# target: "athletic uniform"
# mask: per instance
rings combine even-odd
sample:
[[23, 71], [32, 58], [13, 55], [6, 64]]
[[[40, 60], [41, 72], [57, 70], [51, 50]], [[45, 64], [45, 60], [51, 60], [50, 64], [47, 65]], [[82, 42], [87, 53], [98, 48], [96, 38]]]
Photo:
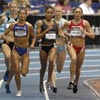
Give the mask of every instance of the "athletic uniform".
[[[47, 32], [43, 38], [41, 40], [41, 49], [44, 50], [48, 55], [48, 53], [51, 49], [52, 48], [55, 46], [56, 38], [56, 37], [58, 33], [58, 26], [55, 22], [54, 20], [53, 28]], [[48, 28], [48, 26], [44, 21], [43, 19], [43, 22], [42, 20], [43, 24], [41, 28], [41, 33]], [[45, 47], [45, 45], [46, 45], [46, 46]]]
[[[22, 26], [21, 26], [17, 24], [15, 24], [14, 29], [14, 39], [19, 38], [26, 38], [26, 41], [29, 36], [28, 33], [28, 25], [26, 24]], [[15, 41], [14, 45], [14, 49], [18, 52], [18, 54], [21, 56], [28, 52], [28, 48], [23, 48], [16, 45], [18, 45]], [[27, 44], [27, 43], [26, 42], [26, 44]], [[28, 43], [28, 45], [29, 45], [29, 44]]]
[[[5, 29], [7, 29], [11, 23], [15, 23], [18, 19], [19, 18], [12, 18], [9, 16], [7, 16], [5, 20], [6, 20], [5, 26], [4, 24]], [[15, 42], [11, 42], [7, 43], [4, 39], [3, 44], [7, 44], [10, 48], [12, 51], [14, 43]]]
[[[57, 53], [59, 53], [65, 50], [66, 50], [66, 45], [60, 45], [59, 43], [55, 45], [57, 45]], [[66, 21], [64, 18], [61, 18], [59, 22], [59, 27], [62, 27], [63, 25]], [[55, 40], [62, 40], [63, 38], [58, 35], [57, 34], [57, 39]], [[63, 31], [68, 31], [66, 29]]]
[[[82, 20], [79, 24], [75, 24], [71, 21], [70, 25], [69, 26], [70, 33], [69, 37], [72, 38], [85, 38], [85, 35], [81, 32], [80, 27], [80, 26], [84, 28], [83, 21], [85, 20]], [[70, 42], [69, 41], [68, 45], [73, 46], [74, 50], [75, 48], [76, 54], [77, 54], [83, 51], [84, 49], [85, 51], [85, 46], [83, 45], [82, 47], [78, 47], [74, 45]]]

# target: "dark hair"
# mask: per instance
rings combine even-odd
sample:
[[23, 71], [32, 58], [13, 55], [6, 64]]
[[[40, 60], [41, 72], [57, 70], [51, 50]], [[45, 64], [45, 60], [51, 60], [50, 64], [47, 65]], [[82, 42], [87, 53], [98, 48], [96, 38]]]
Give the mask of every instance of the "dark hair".
[[76, 7], [73, 9], [73, 14], [74, 12], [77, 8], [79, 8], [82, 12], [83, 14], [83, 11], [81, 7]]
[[24, 10], [26, 13], [27, 15], [27, 11], [25, 7], [21, 7], [18, 11], [18, 15], [21, 11], [22, 10]]
[[45, 12], [49, 9], [55, 10], [54, 9], [52, 6], [48, 5], [47, 7], [46, 5]]

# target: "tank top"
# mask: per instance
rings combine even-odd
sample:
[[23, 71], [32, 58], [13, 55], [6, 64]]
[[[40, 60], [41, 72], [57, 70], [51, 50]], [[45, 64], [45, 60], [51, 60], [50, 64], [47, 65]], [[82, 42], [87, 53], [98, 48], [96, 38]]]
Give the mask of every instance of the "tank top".
[[26, 24], [22, 26], [21, 26], [16, 23], [14, 27], [14, 36], [17, 37], [27, 37], [28, 35], [28, 25]]
[[5, 28], [7, 29], [11, 23], [13, 23], [17, 21], [18, 19], [18, 17], [14, 18], [12, 18], [8, 15], [7, 14], [6, 21]]
[[71, 19], [71, 22], [69, 26], [69, 30], [71, 38], [72, 37], [79, 37], [77, 36], [81, 37], [84, 37], [86, 35], [82, 33], [80, 29], [80, 26], [84, 28], [83, 22], [83, 18], [80, 23], [76, 24], [73, 23]]
[[[44, 44], [52, 44], [56, 42], [55, 39], [56, 41], [56, 36], [58, 33], [58, 26], [54, 20], [53, 28], [46, 33], [42, 39], [41, 43]], [[48, 26], [44, 21], [43, 19], [42, 23], [43, 22], [41, 29], [41, 33], [47, 29], [48, 27]]]

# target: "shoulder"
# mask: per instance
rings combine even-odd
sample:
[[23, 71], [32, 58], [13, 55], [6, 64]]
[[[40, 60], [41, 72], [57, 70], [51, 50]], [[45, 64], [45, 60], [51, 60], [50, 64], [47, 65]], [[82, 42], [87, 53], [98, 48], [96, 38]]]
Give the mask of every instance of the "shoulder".
[[18, 23], [16, 21], [15, 23], [11, 23], [10, 26], [13, 27]]
[[27, 22], [26, 23], [29, 27], [33, 27], [31, 23]]
[[83, 22], [84, 25], [88, 25], [90, 23], [88, 21], [84, 19]]
[[63, 18], [61, 18], [62, 23], [63, 22], [67, 22], [67, 20]]
[[11, 23], [9, 27], [7, 28], [10, 29], [12, 29], [10, 30], [14, 29], [14, 28], [17, 23], [16, 21], [15, 23]]

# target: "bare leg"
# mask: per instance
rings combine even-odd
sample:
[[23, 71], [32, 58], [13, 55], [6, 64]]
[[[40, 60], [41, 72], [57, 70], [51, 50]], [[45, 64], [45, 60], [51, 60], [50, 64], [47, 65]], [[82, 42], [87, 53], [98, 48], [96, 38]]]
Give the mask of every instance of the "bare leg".
[[15, 75], [15, 80], [17, 87], [17, 91], [20, 91], [21, 89], [21, 84], [20, 71], [20, 57], [18, 53], [16, 52], [18, 51], [12, 50], [12, 58], [13, 64], [13, 68]]
[[77, 57], [76, 70], [75, 75], [75, 79], [74, 84], [73, 93], [77, 93], [78, 89], [78, 84], [80, 76], [80, 71], [83, 63], [85, 52], [85, 51], [81, 52], [80, 52]]
[[66, 51], [65, 50], [57, 54], [57, 58], [56, 63], [57, 61], [57, 72], [61, 73], [60, 72], [62, 71], [64, 64], [66, 56]]
[[51, 83], [51, 78], [52, 74], [55, 64], [54, 64], [56, 53], [56, 48], [54, 47], [50, 50], [49, 55], [49, 59], [48, 57], [49, 62], [48, 71], [49, 69], [48, 74], [48, 83]]
[[85, 52], [84, 50], [83, 53], [82, 51], [79, 55], [78, 53], [77, 61], [76, 68], [75, 81], [76, 83], [74, 84], [78, 84], [79, 79], [80, 75], [81, 68], [83, 63]]
[[4, 81], [7, 81], [8, 79], [8, 75], [10, 70], [11, 62], [11, 51], [10, 47], [6, 44], [2, 44], [2, 48], [5, 58], [5, 63], [7, 68], [6, 72], [4, 76]]
[[21, 73], [23, 76], [27, 76], [26, 75], [28, 72], [30, 59], [29, 58], [29, 54], [27, 53], [22, 56], [22, 60], [21, 63], [22, 61]]
[[68, 46], [68, 49], [67, 47], [69, 55], [71, 59], [70, 68], [70, 81], [68, 86], [67, 89], [72, 89], [73, 87], [74, 78], [75, 74], [76, 66], [76, 62], [77, 58], [76, 53], [73, 47], [72, 46]]
[[47, 65], [47, 62], [48, 56], [42, 49], [40, 52], [40, 61], [41, 65], [40, 74], [40, 91], [41, 93], [44, 92], [43, 83], [43, 81], [46, 69]]
[[76, 53], [73, 47], [72, 46], [68, 46], [68, 52], [71, 59], [70, 68], [70, 81], [73, 82], [74, 81], [74, 77], [75, 73], [76, 65], [77, 58]]

